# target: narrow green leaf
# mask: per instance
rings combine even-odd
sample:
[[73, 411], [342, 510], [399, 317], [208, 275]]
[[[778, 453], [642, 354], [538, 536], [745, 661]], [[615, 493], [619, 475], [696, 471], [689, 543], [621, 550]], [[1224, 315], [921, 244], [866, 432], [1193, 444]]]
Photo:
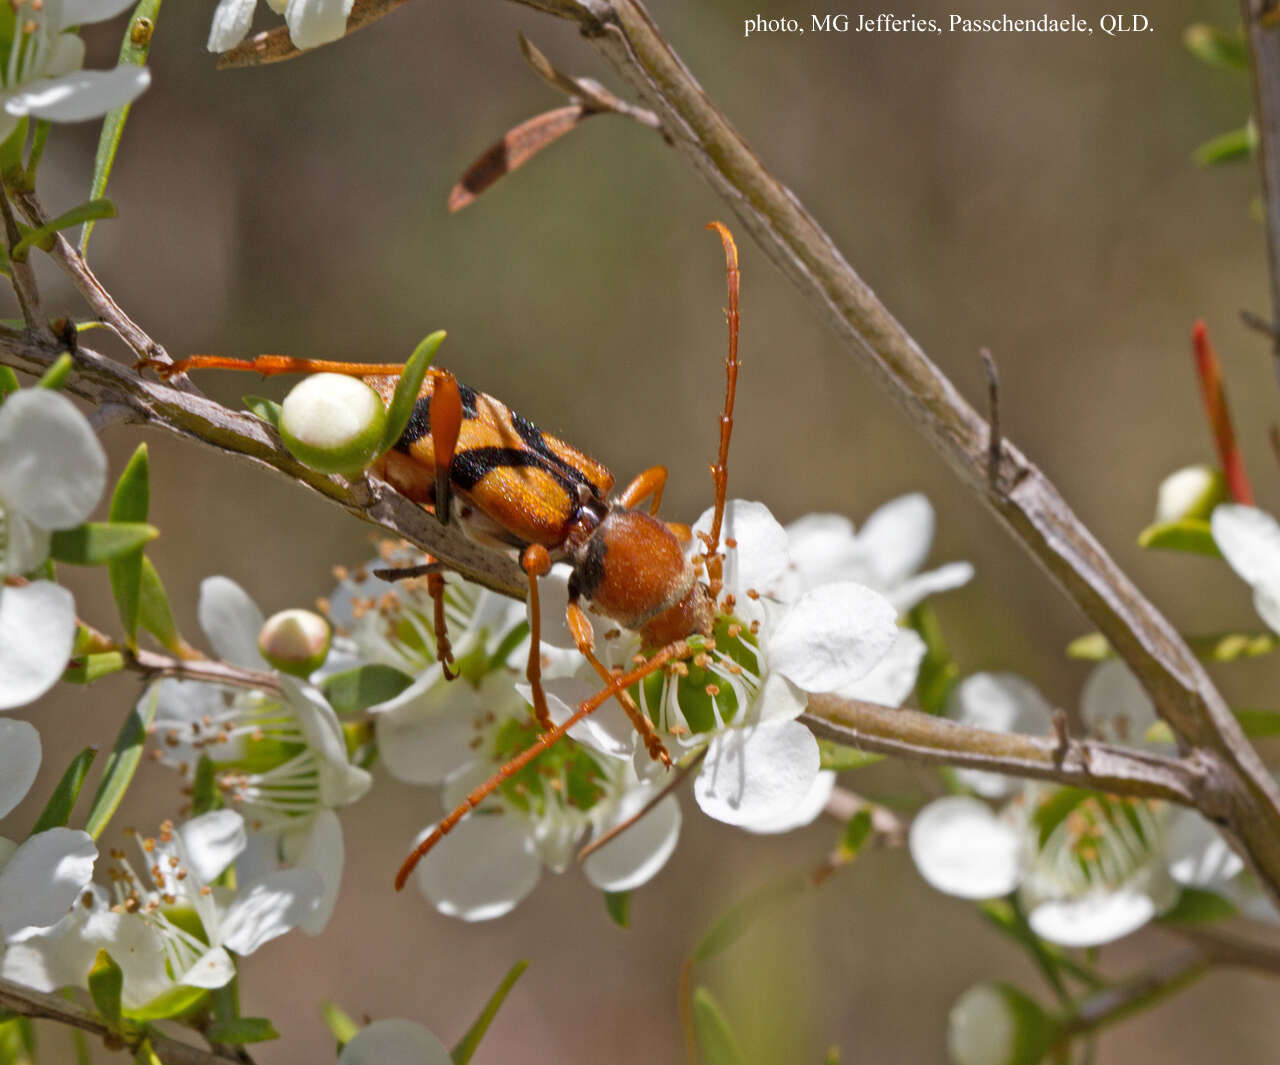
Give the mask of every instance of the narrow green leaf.
[[845, 861], [851, 861], [858, 855], [867, 842], [871, 838], [873, 826], [871, 812], [865, 808], [856, 812], [846, 825], [843, 831], [839, 848], [841, 856]]
[[22, 154], [25, 147], [29, 127], [27, 117], [23, 116], [18, 122], [14, 129], [0, 144], [0, 176], [16, 175], [22, 168]]
[[71, 1038], [76, 1061], [76, 1065], [92, 1065], [92, 1057], [85, 1031], [74, 1027], [69, 1033]]
[[[112, 522], [135, 523], [146, 521], [149, 511], [149, 457], [146, 443], [139, 445], [117, 481], [110, 504], [109, 517]], [[139, 620], [143, 559], [143, 550], [139, 548], [108, 562], [108, 573], [128, 647], [136, 647], [136, 637]]]
[[69, 353], [63, 352], [48, 368], [37, 383], [37, 387], [57, 391], [62, 389], [65, 384], [73, 366], [73, 361]]
[[1170, 924], [1195, 924], [1213, 922], [1236, 916], [1238, 911], [1235, 905], [1225, 898], [1211, 891], [1188, 887], [1184, 887], [1173, 907], [1160, 916], [1160, 922]]
[[208, 990], [179, 984], [134, 1010], [124, 1009], [124, 1015], [128, 1020], [140, 1023], [144, 1023], [157, 1020], [182, 1018], [204, 1010], [209, 994]]
[[[146, 62], [155, 25], [162, 0], [141, 0], [130, 19], [119, 52], [118, 65], [143, 66]], [[104, 121], [95, 158], [93, 178], [90, 193], [91, 198], [103, 197], [131, 105], [127, 103], [108, 113]], [[85, 254], [94, 223], [90, 219], [81, 233], [80, 252]]]
[[158, 536], [159, 530], [145, 523], [110, 523], [88, 522], [74, 529], [55, 531], [51, 536], [50, 557], [59, 562], [80, 565], [99, 565], [128, 554]]
[[255, 395], [242, 396], [242, 402], [249, 411], [278, 430], [281, 410], [281, 405], [277, 402], [268, 398]]
[[1197, 165], [1205, 167], [1245, 161], [1251, 158], [1256, 150], [1256, 133], [1251, 124], [1241, 128], [1224, 132], [1199, 145], [1192, 153], [1193, 160]]
[[[1196, 655], [1203, 660], [1215, 662], [1231, 662], [1246, 658], [1258, 657], [1269, 654], [1280, 647], [1280, 638], [1270, 632], [1245, 632], [1184, 635], [1185, 640]], [[1067, 656], [1078, 659], [1101, 661], [1115, 656], [1105, 637], [1099, 633], [1091, 633], [1074, 639], [1067, 647]]]
[[446, 336], [445, 331], [437, 331], [420, 342], [406, 363], [388, 409], [388, 419], [380, 453], [391, 449], [398, 441], [409, 421], [427, 372], [438, 349]]
[[277, 1039], [279, 1036], [269, 1019], [256, 1017], [242, 1017], [212, 1022], [204, 1033], [210, 1041], [234, 1046]]
[[0, 1065], [30, 1065], [34, 1058], [24, 1045], [22, 1022], [27, 1019], [10, 1013], [0, 1015]]
[[66, 827], [83, 785], [84, 781], [97, 753], [97, 748], [91, 746], [85, 748], [75, 756], [63, 775], [40, 816], [31, 831], [32, 835], [57, 827]]
[[1006, 898], [979, 902], [978, 909], [992, 926], [1028, 951], [1044, 973], [1050, 984], [1061, 983], [1058, 973], [1065, 973], [1088, 987], [1096, 989], [1105, 985], [1105, 981], [1090, 968], [1075, 961], [1068, 952], [1035, 936], [1021, 911]]
[[838, 1045], [832, 1045], [827, 1050], [824, 1060], [824, 1065], [840, 1065], [841, 1059], [841, 1053]]
[[1247, 70], [1249, 65], [1246, 47], [1241, 30], [1229, 31], [1204, 23], [1196, 23], [1185, 28], [1182, 41], [1191, 54], [1207, 64], [1233, 70]]
[[181, 654], [185, 646], [174, 621], [166, 591], [157, 571], [151, 561], [144, 555], [142, 560], [139, 609], [139, 620], [143, 628], [150, 632], [165, 648], [176, 654]]
[[14, 371], [9, 366], [0, 366], [0, 403], [3, 403], [4, 398], [20, 389], [20, 383]]
[[151, 685], [129, 713], [119, 733], [107, 762], [84, 829], [96, 840], [109, 822], [121, 802], [141, 759], [148, 731], [155, 717], [159, 696], [159, 685]]
[[827, 740], [818, 740], [822, 769], [839, 771], [844, 770], [859, 769], [883, 760], [883, 755], [863, 751]]
[[1138, 539], [1139, 546], [1148, 549], [1170, 550], [1221, 558], [1221, 554], [1213, 540], [1209, 522], [1204, 520], [1186, 519], [1184, 520], [1152, 525], [1142, 531]]
[[959, 667], [953, 660], [932, 607], [929, 603], [920, 603], [907, 613], [907, 623], [925, 641], [926, 653], [921, 663], [916, 683], [917, 700], [922, 710], [935, 715], [942, 712], [949, 694], [960, 675]]
[[700, 986], [695, 990], [693, 998], [693, 1021], [699, 1049], [701, 1065], [746, 1065], [746, 1059], [727, 1021], [715, 1000], [707, 988]]
[[217, 785], [216, 767], [212, 760], [202, 754], [197, 764], [193, 785], [192, 800], [192, 812], [195, 817], [222, 807], [221, 794]]
[[91, 997], [98, 1011], [111, 1027], [118, 1027], [122, 1016], [121, 1001], [123, 983], [123, 972], [105, 949], [99, 949], [96, 960], [88, 975], [88, 986]]
[[793, 873], [765, 885], [748, 894], [734, 904], [718, 918], [696, 947], [692, 956], [695, 961], [704, 961], [719, 953], [736, 941], [756, 919], [769, 909], [791, 898], [805, 890], [809, 883], [809, 877], [803, 873]]
[[622, 891], [620, 892], [604, 892], [604, 899], [607, 913], [612, 921], [621, 928], [626, 929], [630, 927], [630, 904], [632, 891]]
[[64, 670], [63, 678], [67, 683], [82, 684], [90, 684], [97, 680], [121, 671], [126, 667], [123, 653], [116, 651], [86, 655], [77, 659]]
[[358, 1033], [359, 1028], [353, 1020], [339, 1006], [331, 1002], [326, 1002], [321, 1005], [321, 1012], [324, 1020], [335, 1040], [339, 1051]]
[[466, 1065], [474, 1054], [480, 1042], [514, 984], [528, 967], [528, 961], [522, 960], [512, 966], [479, 1015], [459, 1042], [451, 1051], [451, 1057], [454, 1065]]
[[134, 1065], [165, 1065], [155, 1052], [152, 1046], [149, 1038], [144, 1038], [138, 1047], [134, 1057]]
[[105, 198], [99, 198], [82, 203], [42, 225], [27, 232], [12, 249], [11, 256], [14, 261], [25, 261], [32, 246], [47, 251], [53, 247], [53, 238], [61, 230], [99, 219], [115, 217], [117, 213], [113, 202]]
[[1113, 652], [1107, 639], [1100, 633], [1090, 633], [1073, 639], [1068, 645], [1066, 651], [1068, 657], [1075, 659], [1091, 661], [1101, 661], [1113, 656]]
[[391, 667], [379, 664], [371, 664], [334, 674], [325, 679], [322, 689], [333, 708], [339, 715], [357, 713], [399, 695], [413, 683], [413, 678]]

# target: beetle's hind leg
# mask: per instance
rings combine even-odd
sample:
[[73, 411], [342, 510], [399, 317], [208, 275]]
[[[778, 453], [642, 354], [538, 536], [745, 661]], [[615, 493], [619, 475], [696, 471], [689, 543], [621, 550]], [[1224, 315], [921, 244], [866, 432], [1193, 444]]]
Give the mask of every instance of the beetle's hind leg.
[[551, 570], [551, 558], [545, 547], [533, 543], [522, 552], [520, 563], [528, 578], [529, 590], [528, 599], [530, 623], [530, 646], [526, 670], [526, 676], [530, 685], [534, 712], [537, 724], [547, 734], [554, 728], [541, 679], [540, 605], [539, 600], [538, 578]]
[[425, 576], [427, 580], [427, 590], [433, 601], [433, 627], [436, 643], [436, 654], [446, 680], [454, 680], [459, 675], [452, 669], [454, 657], [448, 636], [444, 597], [446, 586], [444, 575], [446, 568], [443, 563], [433, 560], [426, 563], [407, 567], [374, 569], [373, 575], [389, 582], [411, 579]]

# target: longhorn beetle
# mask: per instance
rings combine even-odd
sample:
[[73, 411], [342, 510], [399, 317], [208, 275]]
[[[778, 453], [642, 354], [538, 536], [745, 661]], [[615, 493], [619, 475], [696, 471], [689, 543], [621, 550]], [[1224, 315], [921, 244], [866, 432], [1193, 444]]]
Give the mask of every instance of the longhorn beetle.
[[[641, 472], [616, 499], [608, 498], [615, 479], [606, 467], [570, 445], [546, 433], [496, 399], [459, 384], [449, 371], [432, 367], [427, 373], [409, 424], [393, 448], [375, 461], [370, 469], [410, 499], [430, 507], [443, 524], [455, 516], [473, 538], [499, 548], [520, 550], [520, 563], [528, 579], [531, 637], [527, 668], [536, 719], [543, 731], [534, 743], [475, 790], [431, 832], [401, 866], [394, 884], [399, 891], [420, 859], [471, 810], [509, 778], [606, 701], [616, 697], [641, 736], [651, 758], [672, 765], [666, 746], [626, 689], [673, 661], [690, 656], [689, 636], [711, 637], [723, 582], [723, 556], [719, 550], [727, 487], [727, 461], [738, 375], [739, 283], [737, 247], [725, 225], [712, 221], [726, 255], [728, 344], [724, 409], [721, 415], [717, 462], [711, 468], [715, 489], [713, 520], [698, 560], [706, 568], [706, 582], [684, 552], [690, 530], [656, 518], [667, 476], [664, 466]], [[538, 581], [557, 560], [572, 564], [566, 619], [577, 648], [606, 685], [559, 726], [552, 723], [541, 681]], [[359, 376], [389, 403], [399, 376], [394, 365], [333, 362], [264, 354], [250, 361], [198, 354], [168, 365], [143, 360], [166, 377], [201, 368], [250, 370], [265, 374], [330, 372]], [[650, 656], [629, 673], [614, 673], [595, 654], [593, 630], [580, 604], [584, 599], [597, 612], [638, 633]], [[438, 658], [449, 678], [452, 659], [444, 624], [442, 563], [432, 561], [424, 566], [378, 573], [389, 578], [427, 575], [434, 602]], [[649, 499], [648, 512], [637, 507]]]

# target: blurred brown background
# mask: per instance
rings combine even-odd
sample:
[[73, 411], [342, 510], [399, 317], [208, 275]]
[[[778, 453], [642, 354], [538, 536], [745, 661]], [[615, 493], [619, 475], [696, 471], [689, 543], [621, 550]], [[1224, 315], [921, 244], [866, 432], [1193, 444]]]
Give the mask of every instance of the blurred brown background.
[[[523, 65], [514, 37], [522, 29], [560, 66], [624, 89], [567, 26], [511, 3], [419, 0], [349, 40], [287, 65], [218, 74], [204, 47], [213, 0], [166, 6], [152, 48], [153, 87], [134, 109], [110, 189], [122, 219], [99, 225], [91, 255], [111, 291], [171, 351], [401, 359], [427, 331], [449, 329], [442, 362], [606, 462], [624, 479], [651, 463], [672, 467], [666, 511], [689, 521], [707, 505], [724, 350], [722, 257], [703, 224], [727, 211], [654, 135], [625, 120], [598, 118], [453, 218], [444, 209], [447, 191], [468, 163], [512, 124], [562, 102]], [[1257, 626], [1246, 591], [1211, 561], [1142, 554], [1134, 545], [1164, 473], [1211, 455], [1191, 371], [1188, 330], [1203, 315], [1221, 351], [1247, 459], [1264, 507], [1280, 505], [1265, 433], [1280, 403], [1263, 344], [1238, 323], [1240, 307], [1266, 312], [1262, 229], [1250, 216], [1253, 167], [1201, 172], [1188, 159], [1193, 146], [1247, 117], [1247, 79], [1201, 66], [1182, 50], [1180, 32], [1192, 20], [1237, 23], [1233, 4], [1179, 2], [1142, 8], [1155, 29], [1139, 36], [810, 34], [742, 37], [745, 16], [809, 18], [828, 9], [798, 0], [651, 0], [652, 14], [716, 102], [833, 235], [849, 259], [971, 400], [983, 395], [977, 348], [989, 345], [1001, 365], [1005, 432], [1045, 469], [1126, 569], [1188, 630]], [[407, 840], [436, 812], [433, 798], [381, 776], [371, 797], [344, 815], [349, 856], [343, 896], [326, 934], [275, 941], [243, 966], [245, 1010], [273, 1017], [285, 1039], [253, 1051], [261, 1063], [332, 1061], [317, 1002], [331, 997], [355, 1015], [414, 1017], [452, 1043], [513, 960], [532, 960], [476, 1062], [641, 1064], [681, 1060], [675, 983], [681, 960], [727, 903], [779, 871], [816, 864], [836, 837], [831, 822], [782, 839], [756, 839], [705, 820], [687, 800], [684, 838], [667, 870], [633, 899], [633, 929], [618, 931], [580, 875], [549, 876], [510, 918], [464, 926], [389, 888]], [[829, 508], [861, 520], [878, 504], [908, 490], [926, 490], [941, 515], [933, 560], [972, 559], [978, 580], [937, 603], [948, 635], [965, 668], [1016, 668], [1062, 705], [1074, 704], [1085, 669], [1061, 651], [1087, 624], [958, 484], [739, 228], [743, 266], [743, 369], [731, 466], [731, 492], [765, 500], [782, 520]], [[876, 853], [756, 928], [703, 974], [759, 1065], [817, 1063], [830, 1043], [851, 1063], [941, 1062], [948, 1004], [978, 978], [1012, 978], [1041, 995], [1029, 966], [984, 928], [973, 909], [923, 887], [903, 853]], [[328, 593], [331, 564], [367, 557], [369, 530], [305, 493], [197, 447], [151, 435], [156, 560], [191, 635], [199, 579], [220, 572], [245, 583], [268, 612]], [[1279, 1041], [1274, 982], [1216, 973], [1172, 1005], [1125, 1024], [1104, 1039], [1098, 1062], [1275, 1062]], [[137, 686], [119, 677], [87, 693], [61, 691], [27, 712], [46, 741], [39, 797], [84, 742], [108, 745]], [[60, 211], [85, 197], [96, 128], [57, 129], [40, 178], [46, 204]], [[928, 774], [881, 766], [849, 784], [880, 797], [930, 793]], [[151, 769], [119, 824], [178, 805], [175, 779]], [[1276, 673], [1257, 663], [1219, 671], [1228, 692], [1266, 706]], [[1103, 952], [1106, 968], [1119, 973], [1174, 946], [1154, 932]], [[102, 573], [75, 582], [83, 615], [107, 626], [113, 616]], [[1066, 15], [1072, 8], [973, 0], [963, 14]], [[225, 376], [199, 382], [225, 401], [279, 386]], [[107, 434], [115, 470], [142, 437], [119, 428]], [[115, 54], [119, 24], [90, 38], [100, 66]], [[45, 1060], [71, 1059], [66, 1034], [48, 1030]], [[33, 798], [5, 826], [18, 836], [39, 810]], [[80, 309], [49, 275], [49, 306]], [[910, 12], [945, 19], [951, 8], [922, 0]], [[1110, 7], [1082, 2], [1075, 11], [1093, 19]]]

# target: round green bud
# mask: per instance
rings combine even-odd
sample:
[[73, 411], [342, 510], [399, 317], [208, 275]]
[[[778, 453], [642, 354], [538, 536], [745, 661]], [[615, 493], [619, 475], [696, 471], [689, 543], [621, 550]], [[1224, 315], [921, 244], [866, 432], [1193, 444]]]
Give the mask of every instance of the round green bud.
[[1000, 981], [976, 984], [963, 993], [953, 1006], [949, 1014], [947, 1042], [950, 1065], [1037, 1065], [1061, 1034], [1060, 1025], [1031, 998], [1014, 986]]
[[329, 623], [321, 616], [309, 610], [295, 608], [276, 613], [264, 623], [259, 636], [258, 647], [264, 658], [273, 666], [283, 672], [305, 678], [322, 665], [329, 651], [332, 633]]
[[1156, 522], [1161, 524], [1190, 519], [1208, 520], [1214, 508], [1220, 503], [1230, 501], [1224, 476], [1217, 470], [1204, 465], [1194, 465], [1182, 469], [1166, 477], [1159, 486], [1156, 509]]
[[363, 470], [379, 454], [387, 420], [386, 409], [377, 393], [357, 377], [325, 373], [306, 378], [287, 395], [281, 407], [279, 429], [287, 449], [307, 466], [325, 473], [351, 474]]

